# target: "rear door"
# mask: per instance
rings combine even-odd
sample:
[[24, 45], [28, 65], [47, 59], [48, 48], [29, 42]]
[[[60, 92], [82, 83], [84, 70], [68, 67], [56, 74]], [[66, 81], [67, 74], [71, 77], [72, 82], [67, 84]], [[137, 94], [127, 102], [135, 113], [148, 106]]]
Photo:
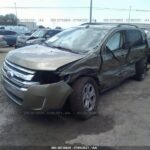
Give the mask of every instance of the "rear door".
[[144, 39], [144, 37], [141, 31], [137, 29], [129, 29], [124, 31], [124, 37], [125, 39], [123, 48], [125, 53], [124, 54], [125, 63], [123, 67], [123, 71], [122, 75], [124, 75], [121, 77], [125, 78], [130, 77], [130, 76], [135, 74], [135, 63], [141, 59], [143, 59], [145, 56], [147, 44], [146, 46], [146, 39]]
[[122, 31], [118, 31], [109, 36], [108, 38], [104, 44], [102, 50], [102, 64], [100, 74], [100, 81], [103, 87], [106, 88], [106, 89], [111, 87], [118, 83], [122, 80], [122, 67], [124, 64], [125, 60], [123, 48], [124, 39], [123, 37], [123, 33]]
[[126, 50], [128, 51], [128, 56], [127, 54], [126, 58], [129, 64], [132, 64], [136, 62], [140, 59], [142, 59], [142, 56], [144, 59], [147, 46], [146, 43], [146, 39], [144, 39], [144, 37], [141, 31], [136, 29], [131, 29], [129, 30], [125, 30], [125, 46], [126, 44], [126, 43], [130, 43], [131, 47], [128, 48], [127, 46]]

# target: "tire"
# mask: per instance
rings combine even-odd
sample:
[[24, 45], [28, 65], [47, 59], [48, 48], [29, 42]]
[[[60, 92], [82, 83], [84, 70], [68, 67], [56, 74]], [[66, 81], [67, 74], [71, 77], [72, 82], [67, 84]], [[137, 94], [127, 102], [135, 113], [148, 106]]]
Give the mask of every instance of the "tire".
[[140, 61], [136, 63], [135, 67], [136, 71], [135, 79], [138, 81], [141, 81], [145, 79], [145, 77], [147, 69], [147, 59], [144, 59], [140, 60]]
[[[78, 118], [83, 120], [87, 119], [95, 114], [96, 114], [97, 106], [97, 102], [99, 95], [98, 88], [96, 83], [95, 80], [89, 77], [82, 77], [75, 81], [75, 82], [72, 86], [72, 87], [74, 91], [71, 95], [69, 100], [71, 112]], [[90, 90], [91, 92], [92, 91], [90, 96], [89, 94]]]

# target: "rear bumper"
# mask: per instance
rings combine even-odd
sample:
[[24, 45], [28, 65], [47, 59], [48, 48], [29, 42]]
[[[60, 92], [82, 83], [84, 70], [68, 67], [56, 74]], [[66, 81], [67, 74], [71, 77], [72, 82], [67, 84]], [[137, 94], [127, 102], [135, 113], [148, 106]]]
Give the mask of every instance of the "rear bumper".
[[[22, 88], [16, 89], [18, 88], [14, 86], [10, 83], [6, 83], [8, 82], [2, 76], [2, 83], [4, 91], [8, 97], [16, 103], [21, 106], [26, 110], [31, 111], [31, 110], [40, 111], [56, 110], [61, 109], [64, 105], [68, 97], [71, 93], [72, 92], [72, 88], [66, 83], [63, 81], [61, 81], [57, 83], [42, 85], [34, 85], [30, 87], [27, 89]], [[18, 98], [19, 96], [19, 100]]]

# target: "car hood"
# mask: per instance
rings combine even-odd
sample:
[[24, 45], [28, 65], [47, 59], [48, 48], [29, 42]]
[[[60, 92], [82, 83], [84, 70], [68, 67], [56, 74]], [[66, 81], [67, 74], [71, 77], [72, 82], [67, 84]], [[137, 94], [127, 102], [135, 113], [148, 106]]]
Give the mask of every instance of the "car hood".
[[28, 46], [14, 50], [13, 50], [7, 54], [6, 59], [7, 60], [13, 63], [26, 68], [34, 70], [46, 70], [53, 71], [67, 64], [75, 61], [80, 59], [84, 57], [84, 55], [77, 54], [65, 51], [59, 50], [60, 49], [51, 48], [46, 46], [38, 45], [30, 45], [32, 46]]

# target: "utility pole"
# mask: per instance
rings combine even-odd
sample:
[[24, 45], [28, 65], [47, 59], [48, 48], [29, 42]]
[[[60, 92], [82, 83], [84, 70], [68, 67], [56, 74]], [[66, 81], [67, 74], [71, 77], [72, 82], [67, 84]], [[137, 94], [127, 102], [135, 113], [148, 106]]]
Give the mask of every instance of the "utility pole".
[[14, 3], [16, 16], [17, 18], [17, 11], [16, 2]]
[[130, 6], [129, 9], [129, 16], [128, 20], [130, 20], [128, 22], [130, 23], [131, 18], [131, 14], [132, 6]]
[[[18, 19], [17, 12], [16, 1], [14, 4], [16, 16], [17, 18]], [[17, 20], [17, 25], [18, 23], [18, 22]]]
[[92, 21], [92, 9], [93, 7], [92, 6], [93, 0], [90, 0], [90, 24]]

